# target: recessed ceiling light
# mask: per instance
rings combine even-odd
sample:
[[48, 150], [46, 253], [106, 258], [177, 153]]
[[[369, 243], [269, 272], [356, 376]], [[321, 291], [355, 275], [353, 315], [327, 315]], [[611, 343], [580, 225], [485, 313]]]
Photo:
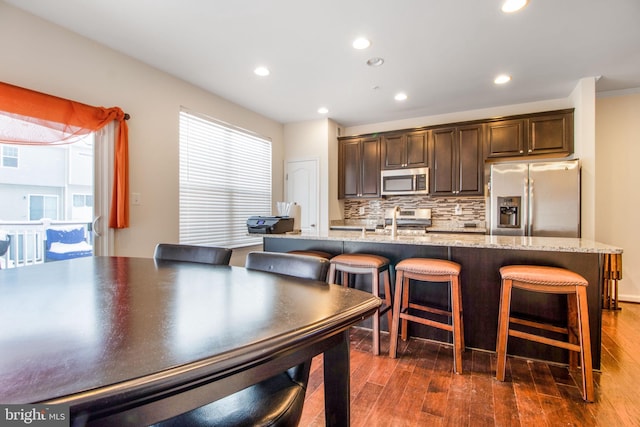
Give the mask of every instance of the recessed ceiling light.
[[510, 13], [515, 12], [523, 8], [527, 5], [528, 1], [529, 0], [507, 0], [503, 3], [502, 7], [502, 11], [506, 13]]
[[270, 73], [269, 69], [263, 66], [260, 66], [254, 69], [254, 73], [259, 76], [268, 76]]
[[384, 59], [379, 57], [374, 57], [372, 58], [371, 58], [366, 62], [368, 66], [375, 67], [381, 66], [384, 63]]
[[320, 114], [326, 114], [330, 111], [325, 107], [321, 107], [316, 111]]
[[403, 101], [407, 99], [407, 95], [404, 93], [402, 92], [395, 94], [394, 99], [397, 101]]
[[511, 80], [511, 76], [504, 74], [500, 74], [502, 75], [498, 75], [494, 80], [494, 83], [497, 84], [504, 84], [510, 81]]
[[371, 42], [367, 39], [363, 37], [360, 37], [353, 41], [353, 42], [352, 46], [356, 49], [360, 50], [368, 48], [371, 44]]

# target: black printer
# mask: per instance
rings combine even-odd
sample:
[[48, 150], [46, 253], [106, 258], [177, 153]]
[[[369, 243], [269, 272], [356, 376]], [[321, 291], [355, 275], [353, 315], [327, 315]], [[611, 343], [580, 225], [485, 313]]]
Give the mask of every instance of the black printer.
[[251, 216], [247, 221], [248, 232], [258, 234], [281, 234], [293, 231], [294, 224], [294, 220], [292, 217], [272, 216]]

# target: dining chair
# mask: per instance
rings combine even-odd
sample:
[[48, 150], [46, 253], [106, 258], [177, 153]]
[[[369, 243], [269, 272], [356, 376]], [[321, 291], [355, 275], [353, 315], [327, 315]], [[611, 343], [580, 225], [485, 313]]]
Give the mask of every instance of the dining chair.
[[[3, 257], [6, 253], [9, 248], [11, 241], [11, 236], [7, 234], [5, 240], [0, 240], [0, 257]], [[0, 269], [2, 269], [2, 265], [0, 263]]]
[[[302, 412], [311, 364], [310, 359], [280, 374], [262, 381], [224, 398], [181, 415], [159, 423], [156, 427], [211, 426], [293, 426], [298, 425]], [[249, 270], [255, 270], [319, 281], [328, 286], [324, 281], [329, 267], [329, 261], [325, 258], [293, 254], [270, 252], [249, 252], [246, 258], [245, 267]]]
[[325, 281], [330, 264], [329, 260], [324, 257], [290, 253], [264, 252], [255, 251], [247, 254], [245, 265], [247, 269], [264, 271], [307, 279]]
[[204, 246], [180, 244], [161, 243], [156, 245], [154, 252], [154, 257], [156, 260], [175, 261], [202, 263], [216, 265], [229, 265], [230, 260], [232, 253], [232, 249], [212, 246]]

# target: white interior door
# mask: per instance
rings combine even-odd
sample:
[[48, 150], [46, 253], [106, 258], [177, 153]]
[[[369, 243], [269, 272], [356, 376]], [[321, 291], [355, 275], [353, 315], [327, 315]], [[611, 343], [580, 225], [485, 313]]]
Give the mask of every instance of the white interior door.
[[301, 160], [287, 161], [286, 166], [286, 201], [290, 202], [294, 202], [300, 205], [300, 227], [303, 232], [315, 232], [318, 228], [318, 219], [319, 215], [318, 210], [319, 201], [318, 182], [318, 159], [312, 159], [310, 160]]

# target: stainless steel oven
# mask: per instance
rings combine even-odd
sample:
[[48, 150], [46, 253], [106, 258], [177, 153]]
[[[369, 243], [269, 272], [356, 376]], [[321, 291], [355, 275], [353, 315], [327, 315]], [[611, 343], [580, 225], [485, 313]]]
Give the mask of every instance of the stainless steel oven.
[[381, 195], [423, 195], [429, 193], [429, 168], [411, 168], [407, 169], [385, 170], [381, 171]]

